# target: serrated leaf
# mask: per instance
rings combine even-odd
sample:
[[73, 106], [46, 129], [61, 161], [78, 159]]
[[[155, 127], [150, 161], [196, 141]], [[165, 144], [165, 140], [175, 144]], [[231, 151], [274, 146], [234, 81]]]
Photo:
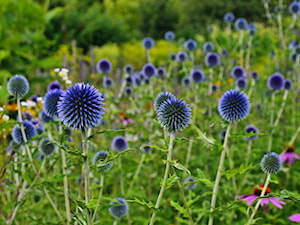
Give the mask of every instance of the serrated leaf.
[[172, 166], [173, 165], [176, 169], [181, 170], [187, 172], [189, 176], [191, 176], [191, 172], [185, 167], [181, 164], [179, 163], [175, 160], [170, 162]]
[[103, 129], [105, 130], [101, 130], [95, 131], [97, 132], [93, 134], [86, 138], [89, 140], [94, 138], [95, 136], [106, 133], [112, 133], [123, 132], [126, 130], [122, 129], [118, 130], [110, 129]]
[[166, 189], [167, 189], [171, 188], [176, 181], [180, 179], [179, 178], [177, 175], [173, 174], [172, 176], [167, 179]]
[[179, 212], [185, 217], [187, 218], [188, 217], [187, 212], [187, 210], [182, 206], [178, 203], [173, 201], [170, 202], [170, 203], [173, 208], [174, 208]]
[[94, 209], [98, 206], [100, 205], [99, 200], [97, 199], [91, 199], [87, 205], [86, 205], [88, 209]]
[[98, 184], [94, 184], [90, 186], [90, 188], [91, 190], [95, 189], [102, 188], [102, 185]]
[[137, 203], [143, 206], [145, 206], [150, 209], [155, 209], [155, 207], [153, 203], [151, 201], [147, 202], [143, 199], [141, 200], [136, 198], [133, 200], [125, 200], [129, 203]]

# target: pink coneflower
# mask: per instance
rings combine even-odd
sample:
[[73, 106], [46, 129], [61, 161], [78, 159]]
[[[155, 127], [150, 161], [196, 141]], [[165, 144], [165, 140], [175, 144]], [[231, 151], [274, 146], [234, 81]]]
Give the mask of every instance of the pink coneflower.
[[294, 163], [294, 159], [300, 160], [300, 156], [295, 152], [295, 148], [293, 144], [290, 145], [289, 145], [285, 151], [281, 154], [280, 153], [280, 158], [282, 162], [283, 163], [287, 161], [292, 165]]
[[296, 214], [295, 214], [289, 217], [289, 220], [293, 222], [300, 222], [300, 213]]
[[[250, 205], [259, 197], [260, 197], [262, 191], [264, 187], [264, 185], [260, 184], [260, 185], [254, 188], [253, 194], [244, 195], [240, 196], [236, 196], [235, 198], [237, 198], [241, 199], [246, 202], [247, 202], [248, 205]], [[275, 197], [270, 197], [272, 198], [263, 198], [260, 203], [261, 206], [271, 203], [276, 206], [276, 207], [281, 209], [283, 204], [284, 205], [287, 204], [283, 201], [280, 201], [279, 198]], [[265, 195], [268, 195], [271, 191], [269, 187], [267, 187]]]

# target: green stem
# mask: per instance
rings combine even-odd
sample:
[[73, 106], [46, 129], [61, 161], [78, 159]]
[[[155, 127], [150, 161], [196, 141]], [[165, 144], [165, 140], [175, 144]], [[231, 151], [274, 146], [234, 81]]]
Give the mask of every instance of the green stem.
[[215, 208], [218, 191], [218, 188], [221, 176], [221, 171], [222, 173], [225, 157], [225, 155], [228, 150], [227, 149], [227, 144], [230, 130], [232, 123], [229, 123], [228, 128], [227, 126], [226, 134], [225, 136], [223, 145], [224, 149], [222, 150], [220, 160], [218, 169], [214, 185], [212, 196], [210, 212], [211, 213], [210, 215], [208, 224], [211, 225], [213, 225], [213, 220], [214, 220], [213, 216], [212, 212], [213, 213]]
[[189, 163], [191, 156], [192, 149], [193, 143], [193, 138], [190, 138], [189, 141], [187, 154], [186, 158], [185, 167], [188, 168]]
[[174, 142], [175, 136], [175, 134], [171, 133], [170, 138], [170, 140], [168, 152], [166, 164], [164, 177], [163, 180], [161, 188], [156, 202], [155, 207], [156, 210], [152, 213], [152, 216], [149, 225], [153, 225], [155, 221], [156, 215], [163, 197], [163, 196], [166, 186], [168, 178], [170, 166], [170, 163], [172, 159], [172, 154]]
[[289, 145], [293, 144], [298, 136], [300, 131], [300, 126], [299, 126], [293, 136], [289, 143]]
[[288, 94], [289, 91], [287, 90], [285, 90], [282, 103], [277, 115], [277, 117], [274, 124], [274, 129], [278, 124], [281, 116], [286, 103], [287, 98]]
[[100, 203], [103, 191], [104, 183], [104, 176], [103, 172], [100, 176], [100, 188], [98, 198], [98, 203], [95, 209], [92, 217], [92, 221], [94, 221], [96, 217], [99, 206], [99, 202]]
[[[247, 225], [250, 225], [252, 222], [254, 218], [255, 214], [256, 214], [262, 199], [259, 199], [258, 202], [257, 202], [255, 207], [249, 220], [248, 221]], [[261, 193], [260, 197], [263, 197], [264, 196], [268, 186], [270, 180], [271, 174], [268, 174], [265, 182], [264, 187]]]

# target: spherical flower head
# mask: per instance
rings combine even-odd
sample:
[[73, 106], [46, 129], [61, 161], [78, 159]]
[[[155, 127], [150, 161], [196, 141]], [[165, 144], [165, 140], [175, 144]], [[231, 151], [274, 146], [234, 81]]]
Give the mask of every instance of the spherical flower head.
[[284, 85], [284, 89], [286, 90], [290, 90], [292, 88], [293, 84], [291, 80], [285, 80]]
[[48, 85], [47, 90], [48, 92], [52, 90], [58, 89], [61, 90], [62, 88], [61, 84], [57, 81], [54, 81], [52, 82]]
[[45, 97], [44, 95], [43, 109], [46, 114], [50, 117], [54, 118], [58, 116], [58, 107], [57, 109], [58, 102], [61, 96], [63, 95], [64, 91], [63, 91], [59, 89], [55, 89], [46, 93]]
[[130, 74], [134, 71], [133, 70], [132, 66], [128, 64], [129, 65], [125, 65], [123, 70], [124, 70], [125, 73]]
[[133, 91], [131, 87], [127, 86], [124, 91], [126, 96], [128, 96], [128, 97], [132, 95]]
[[149, 37], [147, 37], [143, 39], [142, 44], [143, 48], [145, 48], [147, 50], [151, 49], [152, 48], [153, 48], [155, 43], [153, 39]]
[[219, 101], [218, 108], [218, 110], [220, 114], [223, 119], [229, 122], [239, 121], [243, 119], [249, 114], [250, 108], [250, 102], [248, 97], [245, 93], [237, 91], [238, 90], [230, 90], [224, 93], [224, 94]]
[[246, 30], [248, 27], [248, 23], [246, 19], [244, 18], [238, 18], [235, 22], [235, 23], [234, 25], [237, 30]]
[[218, 54], [212, 52], [208, 52], [210, 53], [206, 54], [205, 61], [206, 65], [212, 67], [218, 66], [220, 63], [220, 59]]
[[164, 35], [164, 39], [167, 41], [173, 41], [175, 38], [175, 33], [172, 31], [167, 31]]
[[245, 89], [247, 87], [248, 83], [246, 78], [244, 77], [240, 77], [242, 78], [238, 78], [235, 83], [237, 88], [240, 89]]
[[152, 152], [152, 148], [151, 148], [149, 143], [144, 143], [141, 147], [140, 149], [142, 152], [150, 154]]
[[185, 87], [189, 87], [191, 82], [191, 81], [189, 77], [184, 77], [182, 80], [182, 85]]
[[50, 116], [49, 116], [44, 112], [46, 111], [42, 111], [39, 116], [40, 120], [44, 123], [47, 123], [54, 120], [54, 118]]
[[213, 52], [214, 50], [214, 45], [210, 42], [205, 42], [203, 46], [202, 47], [203, 53], [205, 54], [209, 52]]
[[165, 77], [166, 72], [164, 68], [159, 68], [158, 67], [157, 72], [158, 77], [163, 78]]
[[237, 79], [245, 76], [245, 72], [243, 68], [240, 66], [236, 66], [232, 69], [231, 73], [233, 78]]
[[249, 34], [253, 36], [254, 35], [256, 34], [256, 29], [257, 31], [256, 25], [252, 23], [253, 24], [249, 24], [248, 28], [249, 32]]
[[12, 77], [11, 77], [8, 82], [7, 85], [7, 89], [10, 95], [11, 95], [17, 98], [21, 98], [25, 96], [29, 91], [29, 85], [28, 81], [24, 76], [20, 75], [16, 75]]
[[251, 74], [251, 77], [256, 80], [257, 80], [259, 76], [257, 72], [255, 71], [254, 70]]
[[113, 80], [112, 79], [108, 77], [109, 78], [104, 78], [103, 82], [103, 86], [108, 89], [113, 87]]
[[[92, 162], [93, 165], [97, 163], [98, 161], [103, 162], [104, 162], [108, 155], [108, 152], [106, 151], [98, 151], [94, 156]], [[112, 168], [113, 164], [113, 161], [109, 162], [102, 168], [99, 168], [98, 170], [99, 172], [103, 172], [107, 171]]]
[[128, 148], [128, 144], [127, 140], [123, 137], [122, 136], [118, 136], [114, 138], [111, 143], [111, 148], [116, 151], [120, 152], [126, 150]]
[[212, 84], [211, 87], [211, 89], [212, 93], [216, 93], [219, 89], [219, 88], [216, 84]]
[[173, 61], [177, 60], [177, 56], [176, 53], [171, 53], [169, 57], [170, 60]]
[[39, 145], [39, 149], [40, 153], [47, 157], [48, 156], [49, 156], [55, 152], [56, 152], [57, 148], [57, 147], [54, 143], [50, 143], [48, 142], [52, 142], [54, 141], [48, 138], [44, 138], [40, 141]]
[[176, 56], [176, 61], [181, 62], [183, 62], [187, 60], [187, 56], [186, 52], [179, 52]]
[[115, 198], [116, 202], [114, 201], [110, 202], [110, 205], [116, 205], [109, 208], [109, 210], [110, 214], [117, 219], [124, 217], [128, 212], [129, 211], [129, 207], [128, 204], [125, 199], [121, 198]]
[[290, 13], [295, 14], [295, 15], [299, 13], [300, 13], [300, 3], [294, 0], [289, 6], [289, 8], [288, 8]]
[[202, 71], [198, 69], [194, 69], [191, 73], [191, 80], [195, 83], [199, 83], [205, 80], [205, 76]]
[[112, 65], [110, 61], [107, 59], [102, 59], [98, 61], [96, 68], [99, 73], [106, 74], [110, 73], [112, 69]]
[[[187, 191], [188, 190], [192, 190], [196, 188], [197, 187], [197, 183], [193, 183], [186, 186]], [[192, 177], [188, 177], [184, 180], [184, 184], [187, 183], [191, 182], [195, 182], [196, 180]]]
[[[32, 122], [27, 121], [23, 121], [23, 126], [25, 131], [25, 135], [28, 142], [32, 137], [33, 137], [37, 135], [37, 132], [35, 127]], [[18, 124], [16, 125], [15, 125], [12, 131], [12, 137], [15, 143], [21, 145], [25, 143], [23, 138], [20, 126]]]
[[192, 51], [196, 50], [197, 46], [197, 44], [194, 40], [190, 39], [188, 40], [184, 43], [184, 48], [188, 51]]
[[234, 21], [235, 17], [234, 16], [231, 12], [227, 12], [224, 16], [223, 18], [224, 22], [225, 22], [229, 23]]
[[282, 163], [278, 154], [274, 152], [270, 152], [270, 153], [265, 154], [261, 160], [260, 164], [261, 168], [262, 169], [264, 173], [272, 174], [276, 174], [277, 173], [281, 170], [282, 166]]
[[154, 65], [150, 63], [146, 64], [145, 64], [142, 69], [143, 74], [149, 78], [150, 78], [156, 75], [156, 69]]
[[[31, 113], [27, 111], [23, 111], [22, 113], [21, 111], [22, 120], [25, 121], [23, 120], [32, 121], [33, 119], [33, 117]], [[18, 119], [17, 117], [17, 121], [20, 121]]]
[[276, 90], [280, 90], [284, 88], [284, 78], [280, 73], [276, 73], [272, 75], [268, 78], [267, 84], [269, 88], [269, 89]]
[[167, 131], [171, 133], [175, 133], [180, 130], [180, 131], [187, 127], [190, 124], [191, 120], [191, 110], [188, 104], [184, 101], [180, 99], [175, 98], [171, 98], [162, 102], [160, 106], [157, 111], [158, 116], [158, 120], [163, 128]]
[[58, 113], [59, 117], [63, 124], [69, 127], [77, 128], [83, 130], [97, 126], [101, 121], [104, 108], [101, 107], [104, 105], [102, 95], [92, 86], [88, 84], [80, 83], [76, 83], [75, 85], [66, 90], [60, 98], [57, 106], [58, 108]]
[[[252, 125], [248, 125], [245, 129], [247, 133], [258, 133], [258, 129], [254, 126]], [[255, 136], [247, 137], [245, 137], [246, 140], [251, 141], [252, 141], [258, 138], [258, 137], [256, 134]]]
[[156, 112], [158, 109], [165, 100], [173, 98], [177, 98], [171, 93], [167, 92], [163, 92], [159, 94], [158, 94], [154, 101], [154, 108]]

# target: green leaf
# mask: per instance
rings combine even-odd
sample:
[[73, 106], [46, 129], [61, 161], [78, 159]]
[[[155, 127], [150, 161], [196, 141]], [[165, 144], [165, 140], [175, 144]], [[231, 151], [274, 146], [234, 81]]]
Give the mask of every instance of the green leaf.
[[98, 199], [91, 199], [87, 205], [87, 208], [90, 209], [95, 209], [97, 206], [101, 205]]
[[185, 217], [187, 218], [188, 217], [187, 212], [187, 210], [182, 206], [178, 203], [173, 201], [170, 202], [170, 203], [173, 208], [174, 208], [179, 212]]
[[167, 189], [171, 188], [176, 181], [180, 179], [179, 178], [177, 175], [173, 174], [172, 176], [167, 179], [166, 189]]
[[118, 130], [110, 129], [103, 129], [105, 130], [101, 130], [95, 131], [97, 132], [91, 135], [87, 138], [88, 140], [92, 139], [96, 136], [100, 134], [109, 133], [114, 133], [123, 132], [126, 130], [122, 129]]
[[173, 165], [176, 169], [181, 170], [187, 172], [189, 176], [191, 176], [191, 172], [185, 167], [181, 164], [179, 163], [175, 160], [170, 162], [172, 166]]
[[155, 209], [155, 207], [153, 203], [151, 201], [147, 202], [143, 199], [141, 200], [136, 198], [132, 200], [125, 200], [129, 203], [136, 203], [146, 207], [150, 209]]

